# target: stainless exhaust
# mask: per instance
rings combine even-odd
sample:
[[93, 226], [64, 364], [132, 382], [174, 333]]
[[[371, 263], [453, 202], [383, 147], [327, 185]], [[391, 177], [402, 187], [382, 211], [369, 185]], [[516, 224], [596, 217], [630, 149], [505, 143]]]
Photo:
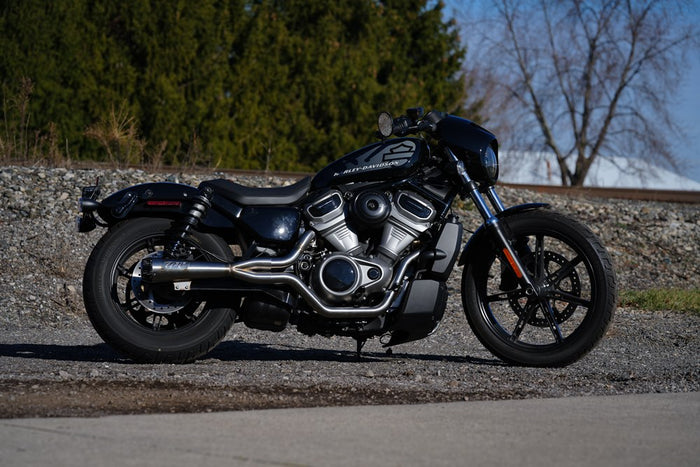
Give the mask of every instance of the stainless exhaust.
[[153, 283], [176, 282], [204, 279], [231, 277], [255, 284], [287, 285], [295, 289], [312, 308], [321, 315], [330, 318], [370, 318], [379, 316], [388, 309], [397, 293], [408, 265], [419, 256], [420, 252], [416, 251], [402, 260], [388, 292], [381, 303], [371, 308], [341, 307], [331, 307], [322, 302], [316, 294], [296, 275], [281, 271], [275, 272], [276, 269], [283, 269], [295, 263], [301, 254], [315, 238], [314, 231], [307, 231], [289, 254], [281, 258], [271, 257], [258, 258], [232, 263], [166, 260], [155, 258], [147, 258], [142, 261], [142, 275], [145, 281]]
[[263, 257], [232, 263], [224, 263], [193, 261], [183, 261], [145, 258], [142, 262], [142, 275], [147, 282], [158, 283], [230, 277], [235, 277], [236, 271], [252, 271], [256, 269], [264, 269], [268, 270], [283, 269], [293, 264], [314, 239], [315, 235], [314, 231], [306, 231], [299, 242], [287, 256], [281, 257]]

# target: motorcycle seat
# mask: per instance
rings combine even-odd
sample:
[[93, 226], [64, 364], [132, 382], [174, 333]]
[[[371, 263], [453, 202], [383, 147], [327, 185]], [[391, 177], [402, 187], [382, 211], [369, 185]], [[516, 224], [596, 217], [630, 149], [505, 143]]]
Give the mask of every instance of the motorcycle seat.
[[294, 184], [282, 187], [269, 187], [265, 188], [245, 186], [225, 179], [218, 179], [206, 181], [201, 183], [200, 188], [207, 186], [213, 189], [216, 194], [242, 205], [249, 206], [269, 206], [290, 205], [295, 203], [301, 199], [309, 191], [311, 184], [311, 177], [307, 176]]

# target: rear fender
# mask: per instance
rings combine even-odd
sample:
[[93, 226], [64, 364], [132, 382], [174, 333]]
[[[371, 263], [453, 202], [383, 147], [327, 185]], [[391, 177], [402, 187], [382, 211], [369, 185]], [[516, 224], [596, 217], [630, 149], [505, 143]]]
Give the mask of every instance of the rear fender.
[[[147, 183], [133, 186], [114, 193], [103, 200], [97, 209], [99, 216], [110, 226], [124, 219], [136, 217], [155, 217], [177, 219], [185, 215], [189, 212], [194, 201], [201, 196], [201, 192], [196, 188], [188, 185], [165, 182]], [[207, 215], [200, 221], [200, 225], [206, 230], [226, 229], [235, 227], [234, 218], [240, 214], [240, 206], [226, 206], [225, 209], [218, 209], [215, 205], [207, 211]]]
[[[459, 267], [467, 264], [476, 253], [481, 251], [487, 246], [491, 240], [485, 224], [482, 224], [470, 238], [460, 256], [458, 263]], [[509, 217], [521, 213], [546, 208], [550, 206], [548, 203], [530, 203], [511, 207], [495, 215], [499, 219], [505, 219]]]

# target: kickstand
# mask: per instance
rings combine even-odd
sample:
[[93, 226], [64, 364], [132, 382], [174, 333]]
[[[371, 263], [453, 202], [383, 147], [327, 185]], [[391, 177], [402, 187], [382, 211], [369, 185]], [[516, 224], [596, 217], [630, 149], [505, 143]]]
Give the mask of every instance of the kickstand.
[[355, 340], [357, 344], [356, 351], [356, 356], [358, 361], [362, 361], [361, 353], [364, 346], [367, 340], [368, 339], [363, 339], [359, 338]]

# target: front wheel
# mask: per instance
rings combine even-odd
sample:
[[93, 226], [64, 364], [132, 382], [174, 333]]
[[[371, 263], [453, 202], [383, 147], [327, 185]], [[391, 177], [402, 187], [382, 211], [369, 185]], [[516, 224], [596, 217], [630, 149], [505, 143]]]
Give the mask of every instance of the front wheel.
[[462, 285], [462, 298], [469, 324], [483, 345], [495, 355], [510, 363], [532, 366], [564, 366], [577, 360], [593, 348], [602, 337], [611, 322], [616, 304], [616, 280], [611, 260], [597, 237], [585, 226], [563, 215], [547, 210], [538, 210], [514, 214], [501, 220], [511, 242], [537, 289], [536, 293], [528, 292], [520, 285], [499, 247], [492, 244], [484, 235], [473, 249], [475, 253], [464, 267]]
[[[235, 319], [235, 311], [231, 305], [209, 302], [186, 291], [175, 291], [172, 284], [149, 284], [141, 280], [141, 261], [145, 258], [162, 257], [171, 223], [168, 219], [134, 218], [123, 222], [111, 228], [96, 245], [86, 265], [83, 286], [86, 311], [93, 325], [102, 338], [115, 349], [140, 362], [186, 363], [208, 352], [223, 338]], [[212, 235], [195, 232], [184, 240], [182, 253], [187, 259], [209, 261], [234, 261], [233, 252], [221, 238]]]

